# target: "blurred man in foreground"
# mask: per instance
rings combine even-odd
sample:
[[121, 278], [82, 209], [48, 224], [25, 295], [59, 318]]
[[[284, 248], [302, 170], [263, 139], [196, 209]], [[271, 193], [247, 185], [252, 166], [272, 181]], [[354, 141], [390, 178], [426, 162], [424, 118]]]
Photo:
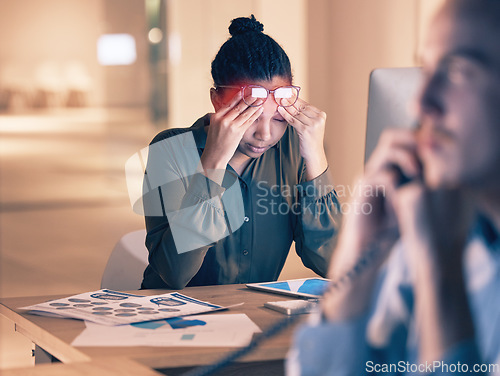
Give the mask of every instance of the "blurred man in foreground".
[[[360, 192], [375, 192], [379, 194], [360, 194], [357, 200], [373, 209], [369, 215], [352, 215], [346, 218], [328, 275], [336, 282], [325, 295], [320, 315], [298, 331], [287, 366], [289, 375], [413, 375], [421, 373], [440, 375], [500, 375], [500, 144], [500, 0], [448, 0], [435, 17], [422, 58], [424, 79], [418, 101], [418, 114], [420, 126], [418, 130], [394, 129], [385, 133], [367, 165]], [[383, 195], [373, 187], [384, 186]]]

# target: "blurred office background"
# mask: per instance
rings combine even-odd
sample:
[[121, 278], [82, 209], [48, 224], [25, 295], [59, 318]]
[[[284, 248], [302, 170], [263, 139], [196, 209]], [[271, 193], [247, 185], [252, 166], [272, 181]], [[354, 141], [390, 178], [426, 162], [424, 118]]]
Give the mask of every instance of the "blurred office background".
[[[336, 184], [348, 186], [362, 170], [369, 72], [376, 67], [417, 66], [419, 50], [429, 16], [440, 2], [435, 0], [55, 0], [1, 0], [0, 5], [0, 201], [0, 297], [78, 293], [98, 289], [105, 264], [114, 245], [123, 234], [144, 227], [143, 219], [132, 211], [127, 194], [124, 166], [128, 158], [145, 146], [159, 130], [169, 127], [186, 127], [211, 109], [208, 92], [211, 86], [210, 64], [218, 49], [228, 36], [227, 28], [231, 19], [253, 13], [265, 26], [265, 32], [274, 37], [287, 50], [292, 62], [295, 84], [302, 86], [301, 96], [328, 113], [325, 146]], [[30, 342], [15, 331], [13, 324], [2, 318], [0, 322], [0, 369], [33, 364]], [[280, 279], [310, 276], [293, 252]]]

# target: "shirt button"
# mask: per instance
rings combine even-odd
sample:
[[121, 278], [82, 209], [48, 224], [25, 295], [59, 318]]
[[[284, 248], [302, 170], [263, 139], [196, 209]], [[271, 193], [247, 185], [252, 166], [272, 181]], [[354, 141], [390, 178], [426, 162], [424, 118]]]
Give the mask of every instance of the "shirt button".
[[244, 218], [244, 222], [249, 222], [250, 218], [249, 220], [249, 217], [245, 216]]
[[244, 250], [243, 253], [244, 257], [245, 256], [249, 254], [248, 250]]

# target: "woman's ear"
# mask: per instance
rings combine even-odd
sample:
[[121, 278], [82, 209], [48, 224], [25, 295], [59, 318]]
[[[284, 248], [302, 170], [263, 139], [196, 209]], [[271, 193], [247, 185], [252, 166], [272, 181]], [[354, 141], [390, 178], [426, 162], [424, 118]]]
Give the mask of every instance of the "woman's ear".
[[222, 105], [222, 98], [215, 88], [211, 88], [210, 91], [210, 95], [211, 101], [215, 111], [217, 112], [221, 107]]

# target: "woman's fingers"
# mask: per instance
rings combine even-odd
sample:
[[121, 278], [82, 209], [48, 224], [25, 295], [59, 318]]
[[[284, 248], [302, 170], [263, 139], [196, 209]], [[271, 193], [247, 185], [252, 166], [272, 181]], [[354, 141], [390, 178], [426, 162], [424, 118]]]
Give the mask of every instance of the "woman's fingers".
[[223, 116], [235, 110], [234, 109], [241, 101], [242, 103], [242, 95], [241, 91], [238, 91], [230, 101], [224, 106], [220, 107], [220, 108], [216, 113], [221, 116]]
[[293, 108], [298, 112], [305, 115], [310, 118], [314, 118], [318, 116], [323, 114], [323, 111], [322, 111], [314, 106], [299, 98], [295, 103], [293, 106], [289, 107], [290, 108], [294, 107]]
[[297, 109], [292, 106], [290, 107], [279, 107], [278, 111], [289, 124], [295, 127], [300, 127], [306, 125], [307, 121], [309, 118], [304, 114], [303, 114]]
[[246, 109], [241, 113], [239, 115], [234, 121], [234, 126], [238, 127], [247, 128], [255, 121], [256, 121], [258, 117], [262, 114], [263, 110], [263, 106], [255, 107], [251, 107], [247, 106], [247, 109]]
[[282, 106], [278, 107], [278, 112], [284, 119], [287, 123], [295, 128], [298, 128], [299, 131], [303, 129], [306, 125], [302, 122], [306, 119], [300, 117], [300, 113], [295, 110], [295, 109], [292, 111], [287, 108], [289, 107], [280, 107]]
[[247, 125], [247, 122], [252, 118], [254, 122], [258, 116], [262, 113], [262, 106], [251, 106], [252, 103], [247, 103], [243, 100], [241, 91], [237, 91], [239, 92], [228, 102], [227, 106], [222, 107], [216, 114], [216, 115], [220, 120], [221, 123], [225, 123], [229, 126], [239, 127], [243, 125]]
[[326, 120], [326, 114], [322, 111], [302, 100], [298, 100], [294, 105], [286, 107], [278, 107], [278, 111], [290, 125], [294, 126], [300, 130], [307, 126], [317, 125], [318, 121], [325, 122]]

